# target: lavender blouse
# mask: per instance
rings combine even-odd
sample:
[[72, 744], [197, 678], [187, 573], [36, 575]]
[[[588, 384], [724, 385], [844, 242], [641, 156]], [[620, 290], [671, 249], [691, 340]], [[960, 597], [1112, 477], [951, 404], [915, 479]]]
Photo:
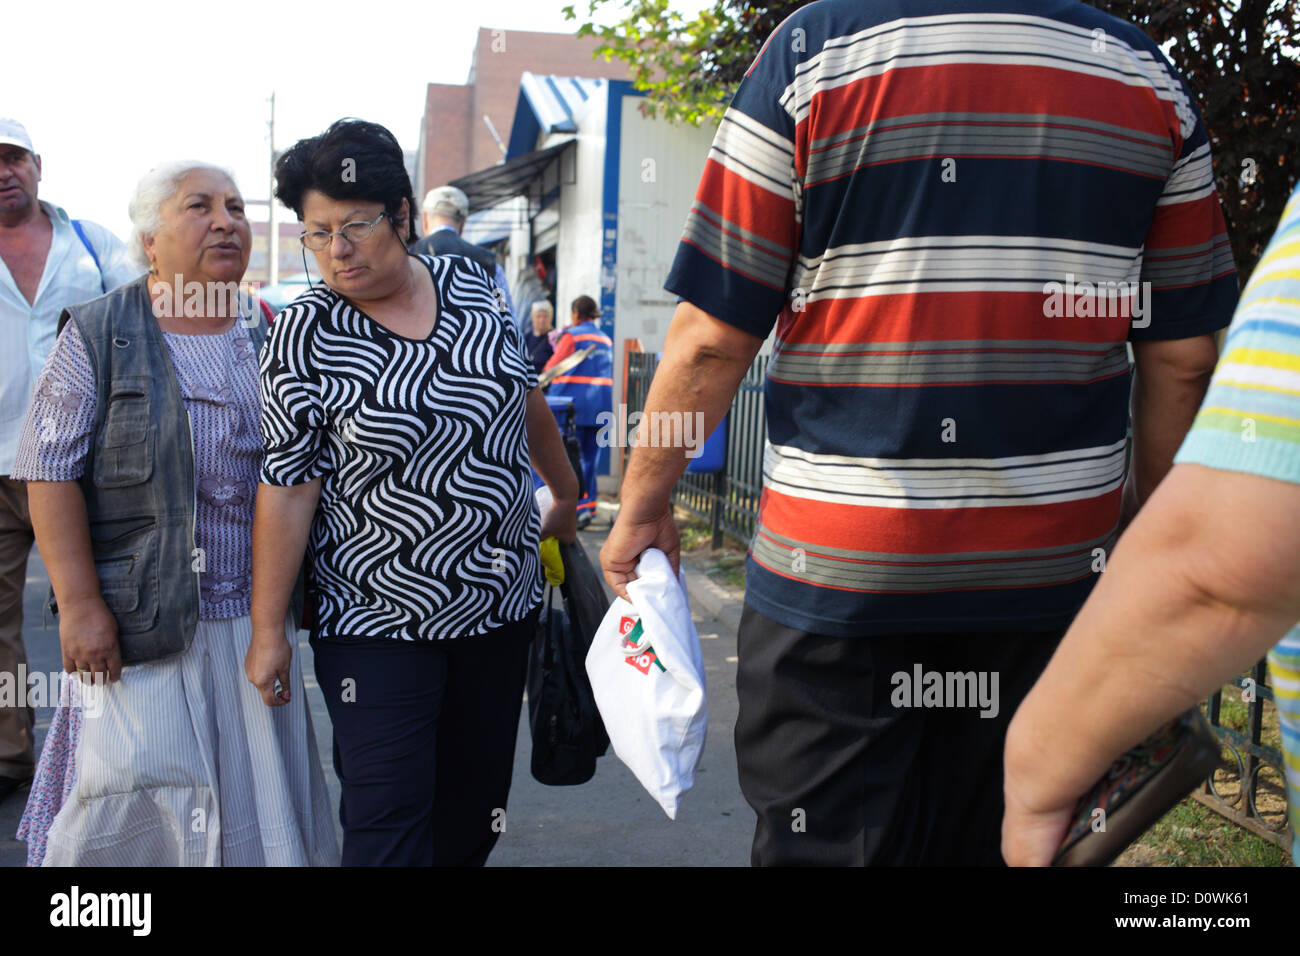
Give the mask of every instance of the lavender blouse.
[[[251, 538], [254, 502], [262, 457], [258, 357], [246, 329], [237, 321], [231, 329], [221, 334], [164, 334], [182, 395], [192, 423], [196, 477], [196, 546], [201, 549], [200, 590], [200, 618], [206, 620], [241, 617], [249, 613], [251, 590]], [[30, 481], [74, 481], [83, 474], [92, 436], [96, 397], [94, 374], [81, 337], [71, 322], [60, 335], [36, 384], [35, 393], [22, 432], [11, 478]]]

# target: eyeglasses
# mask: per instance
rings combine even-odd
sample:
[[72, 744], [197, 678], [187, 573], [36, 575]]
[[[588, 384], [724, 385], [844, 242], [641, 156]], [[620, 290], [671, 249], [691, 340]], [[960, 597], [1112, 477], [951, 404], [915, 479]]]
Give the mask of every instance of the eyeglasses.
[[355, 245], [365, 241], [371, 236], [378, 223], [388, 215], [382, 211], [373, 221], [355, 221], [344, 224], [338, 232], [330, 232], [326, 230], [303, 231], [300, 235], [300, 241], [305, 248], [314, 251], [322, 251], [330, 246], [335, 235], [340, 235], [351, 244]]

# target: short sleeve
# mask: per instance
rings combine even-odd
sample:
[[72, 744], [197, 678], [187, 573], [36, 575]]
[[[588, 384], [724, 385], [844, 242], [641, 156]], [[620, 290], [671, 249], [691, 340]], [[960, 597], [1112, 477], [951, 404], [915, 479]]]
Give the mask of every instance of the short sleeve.
[[665, 289], [716, 318], [761, 338], [767, 335], [787, 301], [788, 282], [797, 253], [799, 230], [795, 149], [795, 121], [784, 95], [794, 78], [787, 21], [771, 37], [750, 68], [723, 117], [709, 153]]
[[1300, 484], [1300, 186], [1289, 201], [1277, 230], [1252, 274], [1226, 338], [1224, 350], [1206, 397], [1175, 461], [1258, 475]]
[[1238, 282], [1226, 226], [1215, 185], [1208, 133], [1190, 91], [1162, 57], [1160, 61], [1168, 75], [1179, 125], [1174, 142], [1176, 158], [1157, 203], [1144, 245], [1141, 281], [1149, 284], [1148, 324], [1133, 324], [1129, 337], [1133, 341], [1143, 341], [1188, 338], [1218, 331], [1230, 323], [1238, 296]]
[[21, 431], [18, 448], [11, 475], [14, 479], [29, 481], [74, 481], [82, 477], [89, 452], [96, 411], [96, 393], [94, 372], [79, 331], [74, 322], [68, 322], [60, 333], [37, 381], [34, 395]]
[[277, 317], [260, 357], [260, 378], [264, 451], [260, 480], [267, 485], [289, 486], [307, 483], [325, 471], [322, 453], [324, 415], [317, 372], [312, 359], [312, 334], [316, 324], [315, 305], [298, 302], [289, 306]]

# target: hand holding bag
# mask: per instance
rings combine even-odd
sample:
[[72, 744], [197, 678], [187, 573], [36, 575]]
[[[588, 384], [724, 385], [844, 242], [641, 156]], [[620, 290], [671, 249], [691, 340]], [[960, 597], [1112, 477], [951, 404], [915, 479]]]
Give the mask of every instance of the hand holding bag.
[[676, 818], [680, 795], [692, 786], [706, 737], [707, 715], [704, 669], [698, 636], [692, 623], [684, 577], [674, 576], [666, 556], [658, 549], [647, 549], [636, 566], [637, 579], [626, 584], [631, 602], [615, 599], [598, 630], [586, 660], [587, 673], [614, 750], [671, 819]]
[[1053, 866], [1106, 866], [1222, 764], [1219, 739], [1198, 708], [1192, 708], [1117, 758], [1105, 774], [1076, 805], [1075, 818], [1053, 862]]

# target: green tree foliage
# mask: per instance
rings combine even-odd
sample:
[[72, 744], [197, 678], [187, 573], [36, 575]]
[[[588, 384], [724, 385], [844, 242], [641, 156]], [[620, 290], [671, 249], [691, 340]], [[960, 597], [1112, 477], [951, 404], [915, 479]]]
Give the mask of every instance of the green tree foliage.
[[[644, 112], [698, 125], [704, 121], [718, 121], [740, 81], [765, 40], [790, 12], [808, 2], [744, 3], [737, 0], [720, 0], [690, 19], [669, 7], [669, 0], [587, 0], [586, 21], [579, 27], [578, 36], [597, 36], [603, 41], [596, 54], [626, 61], [634, 86], [647, 93]], [[596, 16], [612, 9], [621, 11], [621, 20], [611, 25], [597, 25]], [[576, 4], [563, 8], [567, 19], [580, 19]]]
[[[1137, 25], [1162, 46], [1194, 94], [1210, 135], [1216, 178], [1242, 282], [1248, 277], [1272, 232], [1300, 169], [1300, 4], [1292, 0], [1088, 0], [1096, 7]], [[601, 37], [598, 55], [625, 60], [637, 87], [647, 93], [645, 110], [676, 122], [716, 121], [768, 35], [792, 12], [807, 3], [781, 0], [768, 4], [720, 0], [691, 19], [669, 8], [670, 0], [587, 0], [587, 13], [580, 15], [572, 5], [564, 9], [569, 19], [587, 18], [577, 33]], [[612, 25], [597, 25], [596, 15], [617, 9], [622, 18]]]
[[1091, 0], [1093, 6], [1136, 24], [1163, 47], [1193, 93], [1209, 133], [1216, 180], [1241, 280], [1244, 284], [1275, 228], [1300, 169], [1300, 8], [1294, 0], [1194, 0]]

